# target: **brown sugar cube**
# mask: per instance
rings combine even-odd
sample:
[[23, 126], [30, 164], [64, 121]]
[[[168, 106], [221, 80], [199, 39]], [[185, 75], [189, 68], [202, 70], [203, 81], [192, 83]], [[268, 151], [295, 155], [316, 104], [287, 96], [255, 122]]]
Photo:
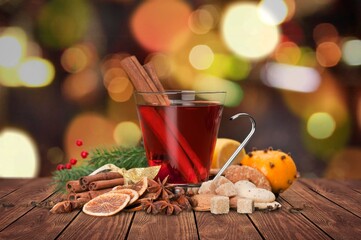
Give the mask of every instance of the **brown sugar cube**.
[[225, 183], [216, 188], [215, 192], [216, 192], [217, 195], [227, 196], [228, 197], [236, 196], [237, 194], [237, 192], [235, 188], [233, 183], [232, 182], [229, 182]]
[[217, 179], [213, 180], [213, 183], [215, 187], [216, 188], [225, 183], [232, 183], [230, 180], [223, 176], [218, 177]]
[[254, 212], [254, 203], [252, 199], [242, 198], [238, 198], [237, 201], [237, 212], [243, 214], [250, 214]]
[[215, 196], [211, 198], [211, 209], [210, 207], [211, 213], [216, 214], [227, 214], [229, 211], [229, 198], [225, 196]]
[[192, 199], [196, 204], [195, 208], [194, 206], [193, 209], [196, 211], [210, 211], [211, 201], [211, 199], [215, 196], [217, 196], [214, 194], [197, 194], [193, 196]]
[[212, 180], [208, 180], [210, 181], [203, 182], [198, 191], [199, 194], [215, 194], [215, 186], [213, 181]]

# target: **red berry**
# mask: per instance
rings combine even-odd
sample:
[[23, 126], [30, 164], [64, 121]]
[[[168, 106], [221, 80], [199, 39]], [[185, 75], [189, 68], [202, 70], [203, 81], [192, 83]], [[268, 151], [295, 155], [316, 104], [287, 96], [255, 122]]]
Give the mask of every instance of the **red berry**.
[[73, 166], [69, 163], [68, 162], [65, 166], [66, 169], [71, 169], [72, 167]]
[[76, 145], [78, 146], [82, 146], [83, 145], [83, 141], [79, 139], [77, 140], [76, 141]]
[[90, 154], [86, 151], [82, 151], [81, 153], [81, 157], [84, 158], [85, 158]]
[[77, 159], [73, 158], [71, 158], [70, 161], [69, 161], [71, 165], [75, 165], [77, 163]]
[[58, 164], [57, 166], [57, 170], [63, 170], [65, 168], [64, 164]]

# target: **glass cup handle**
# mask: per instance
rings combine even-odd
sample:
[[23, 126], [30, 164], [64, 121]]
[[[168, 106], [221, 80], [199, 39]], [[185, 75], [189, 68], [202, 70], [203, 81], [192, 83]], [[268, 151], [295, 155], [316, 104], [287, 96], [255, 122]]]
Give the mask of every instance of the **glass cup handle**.
[[251, 130], [247, 136], [240, 145], [231, 156], [217, 174], [214, 178], [213, 180], [217, 179], [217, 178], [223, 174], [223, 173], [233, 161], [235, 158], [239, 153], [245, 146], [249, 141], [253, 135], [256, 129], [256, 123], [252, 116], [246, 113], [240, 113], [233, 115], [230, 119], [230, 120], [234, 120], [238, 118], [239, 117], [248, 117], [252, 125]]

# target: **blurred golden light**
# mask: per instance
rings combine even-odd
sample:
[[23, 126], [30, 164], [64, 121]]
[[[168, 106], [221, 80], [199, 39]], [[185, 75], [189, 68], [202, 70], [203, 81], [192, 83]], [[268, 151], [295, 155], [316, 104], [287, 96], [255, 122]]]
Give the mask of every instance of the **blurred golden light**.
[[52, 63], [48, 60], [37, 57], [29, 57], [22, 62], [18, 69], [19, 77], [24, 86], [31, 87], [43, 87], [48, 85], [54, 80], [55, 74], [55, 69]]
[[341, 58], [341, 51], [337, 44], [336, 44], [332, 42], [324, 42], [320, 44], [319, 44], [316, 50], [316, 57], [318, 61], [319, 64], [324, 67], [332, 67], [336, 65], [337, 65]]
[[301, 51], [297, 44], [293, 42], [282, 42], [284, 43], [280, 43], [275, 51], [274, 55], [277, 62], [287, 64], [293, 65], [297, 65], [299, 63], [301, 56]]
[[330, 137], [333, 133], [335, 131], [336, 125], [334, 118], [328, 113], [324, 112], [319, 112], [312, 114], [309, 118], [307, 122], [307, 130], [309, 134], [313, 137], [317, 139], [324, 139]]
[[155, 0], [151, 1], [145, 1], [136, 9], [131, 19], [131, 30], [136, 40], [146, 49], [152, 51], [168, 51], [178, 47], [184, 43], [188, 37], [190, 33], [188, 26], [188, 20], [191, 13], [191, 9], [189, 5], [182, 1], [170, 1]]
[[121, 77], [127, 78], [127, 75], [123, 69], [119, 67], [113, 67], [111, 68], [107, 69], [104, 71], [103, 80], [103, 84], [107, 89], [111, 81], [115, 78], [123, 78]]
[[325, 173], [325, 177], [327, 178], [348, 180], [352, 179], [356, 179], [360, 180], [361, 178], [360, 171], [361, 173], [361, 149], [358, 147], [346, 147], [336, 153], [332, 156], [331, 160], [327, 166]]
[[53, 147], [49, 149], [48, 148], [47, 155], [47, 160], [53, 164], [58, 164], [63, 162], [64, 160], [64, 153], [61, 148], [57, 147]]
[[37, 21], [39, 37], [41, 42], [50, 47], [61, 49], [69, 47], [73, 44], [81, 40], [87, 31], [91, 16], [91, 5], [89, 1], [80, 0], [76, 1], [68, 0], [53, 0], [51, 1], [47, 1], [42, 7], [39, 12]]
[[329, 23], [321, 23], [316, 26], [313, 31], [313, 35], [314, 41], [318, 44], [322, 43], [323, 42], [334, 42], [334, 43], [338, 42], [339, 37], [338, 32], [335, 26]]
[[306, 47], [302, 47], [300, 48], [301, 52], [300, 58], [298, 64], [298, 65], [303, 66], [311, 67], [316, 68], [314, 67], [318, 66], [316, 56], [316, 54], [313, 49]]
[[25, 132], [21, 130], [12, 128], [4, 128], [0, 133], [0, 166], [1, 164], [0, 172], [0, 177], [10, 177], [14, 178], [19, 177], [37, 177], [40, 167], [40, 162], [38, 153], [36, 145], [32, 138]]
[[360, 66], [361, 64], [361, 40], [357, 39], [351, 39], [353, 40], [348, 40], [343, 43], [342, 48], [342, 57], [344, 62], [349, 65], [354, 66]]
[[[81, 151], [85, 150], [91, 153], [90, 151], [100, 147], [103, 148], [113, 147], [116, 143], [113, 137], [113, 132], [116, 126], [115, 122], [109, 120], [103, 116], [99, 114], [91, 112], [87, 112], [79, 115], [72, 119], [65, 131], [64, 143], [66, 156], [68, 159], [73, 157], [78, 159], [78, 164], [82, 164], [84, 160], [80, 156]], [[75, 143], [77, 139], [82, 139], [84, 143], [82, 147], [77, 146]]]
[[142, 135], [141, 131], [138, 125], [133, 122], [129, 121], [125, 121], [120, 123], [116, 126], [116, 127], [113, 134], [115, 140], [118, 145], [125, 147], [133, 147], [137, 145], [141, 139]]
[[285, 2], [284, 0], [262, 0], [259, 2], [258, 9], [258, 15], [259, 13], [261, 19], [266, 23], [272, 25], [277, 25], [281, 24], [285, 20], [288, 15], [288, 6]]
[[192, 31], [193, 32], [197, 34], [203, 34], [207, 33], [216, 26], [216, 24], [218, 20], [218, 10], [215, 6], [211, 5], [204, 5], [198, 9], [193, 12], [190, 16], [188, 23], [189, 27]]
[[0, 66], [0, 84], [7, 87], [18, 87], [22, 85], [22, 83], [19, 77], [18, 71], [17, 67], [7, 68], [1, 68]]
[[287, 6], [288, 11], [287, 14], [285, 21], [285, 22], [291, 20], [295, 14], [296, 10], [296, 5], [295, 0], [285, 0], [285, 3]]
[[214, 54], [212, 50], [209, 46], [205, 45], [196, 45], [198, 46], [194, 46], [190, 52], [189, 56], [189, 60], [191, 64], [195, 69], [202, 70], [206, 69], [210, 67], [212, 63], [214, 58]]
[[114, 77], [110, 82], [107, 88], [109, 96], [111, 97], [111, 99], [117, 102], [123, 102], [128, 101], [131, 97], [133, 93], [134, 90], [132, 85], [127, 77]]
[[226, 100], [225, 101], [224, 105], [228, 107], [234, 107], [239, 105], [243, 98], [243, 91], [241, 87], [237, 83], [223, 79], [211, 76], [203, 75], [199, 75], [194, 81], [194, 83], [192, 89], [196, 91], [223, 91], [227, 92]]
[[361, 91], [359, 91], [357, 95], [356, 106], [356, 116], [358, 124], [358, 128], [361, 132]]
[[250, 63], [244, 59], [230, 54], [231, 55], [221, 54], [216, 54], [215, 53], [214, 58], [212, 65], [205, 71], [205, 73], [221, 78], [225, 78], [231, 80], [235, 80], [235, 81], [244, 79], [248, 76], [251, 69]]
[[1, 36], [0, 39], [0, 66], [5, 67], [13, 67], [17, 65], [20, 61], [23, 56], [23, 47], [20, 42], [16, 37], [10, 36]]
[[121, 68], [120, 63], [121, 60], [126, 57], [131, 55], [124, 53], [119, 53], [117, 54], [112, 54], [105, 56], [103, 60], [102, 61], [101, 66], [101, 70], [102, 74], [105, 74], [106, 71], [112, 68]]
[[221, 33], [226, 45], [228, 46], [231, 51], [240, 56], [251, 59], [256, 60], [264, 58], [272, 52], [278, 44], [280, 36], [278, 27], [273, 25], [269, 25], [263, 22], [259, 17], [257, 4], [241, 2], [232, 4], [228, 7], [224, 14], [221, 26]]
[[93, 70], [89, 69], [68, 76], [65, 80], [62, 87], [62, 92], [65, 98], [75, 101], [82, 102], [90, 101], [92, 99], [97, 95], [96, 93], [100, 84], [99, 83], [98, 74]]
[[146, 61], [146, 62], [150, 62], [152, 63], [159, 78], [162, 79], [170, 77], [173, 71], [172, 65], [171, 61], [172, 61], [168, 55], [160, 53], [154, 53], [147, 56]]
[[262, 82], [269, 86], [282, 89], [299, 92], [313, 92], [317, 90], [320, 84], [321, 80], [320, 74], [313, 68], [292, 65], [275, 63], [268, 63], [263, 67], [261, 76]]
[[348, 117], [347, 105], [346, 104], [345, 99], [340, 88], [339, 88], [337, 79], [326, 70], [322, 72], [319, 72], [321, 79], [319, 87], [315, 91], [307, 93], [298, 92], [292, 91], [283, 91], [281, 92], [284, 98], [285, 103], [286, 103], [290, 110], [298, 116], [303, 119], [308, 119], [313, 113], [318, 112], [326, 112], [332, 115], [338, 125], [341, 125], [341, 122], [345, 122]]
[[90, 65], [93, 60], [94, 62], [94, 53], [92, 53], [91, 49], [86, 45], [76, 45], [65, 50], [62, 55], [61, 58], [61, 64], [64, 69], [65, 70], [70, 73], [75, 73], [83, 70]]

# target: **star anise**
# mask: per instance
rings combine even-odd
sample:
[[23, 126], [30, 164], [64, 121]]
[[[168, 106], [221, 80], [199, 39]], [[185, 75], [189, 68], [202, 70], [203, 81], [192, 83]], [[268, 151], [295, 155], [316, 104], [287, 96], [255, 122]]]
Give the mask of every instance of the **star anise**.
[[149, 182], [148, 193], [146, 196], [152, 199], [162, 199], [164, 200], [172, 198], [174, 195], [172, 190], [173, 188], [173, 186], [169, 184], [167, 184], [168, 176], [162, 181], [160, 181], [159, 177], [157, 182], [153, 180]]
[[164, 214], [171, 215], [175, 214], [175, 215], [179, 214], [182, 210], [178, 205], [176, 202], [171, 202], [167, 200], [160, 200], [154, 203], [154, 204], [157, 209], [159, 213]]
[[184, 210], [188, 211], [192, 209], [192, 204], [190, 198], [186, 197], [188, 196], [183, 195], [179, 195], [176, 199], [175, 201], [179, 206], [182, 210]]
[[156, 206], [155, 207], [155, 202], [154, 204], [153, 200], [146, 200], [141, 203], [141, 205], [143, 209], [146, 213], [151, 214], [149, 213], [155, 214], [159, 213]]

